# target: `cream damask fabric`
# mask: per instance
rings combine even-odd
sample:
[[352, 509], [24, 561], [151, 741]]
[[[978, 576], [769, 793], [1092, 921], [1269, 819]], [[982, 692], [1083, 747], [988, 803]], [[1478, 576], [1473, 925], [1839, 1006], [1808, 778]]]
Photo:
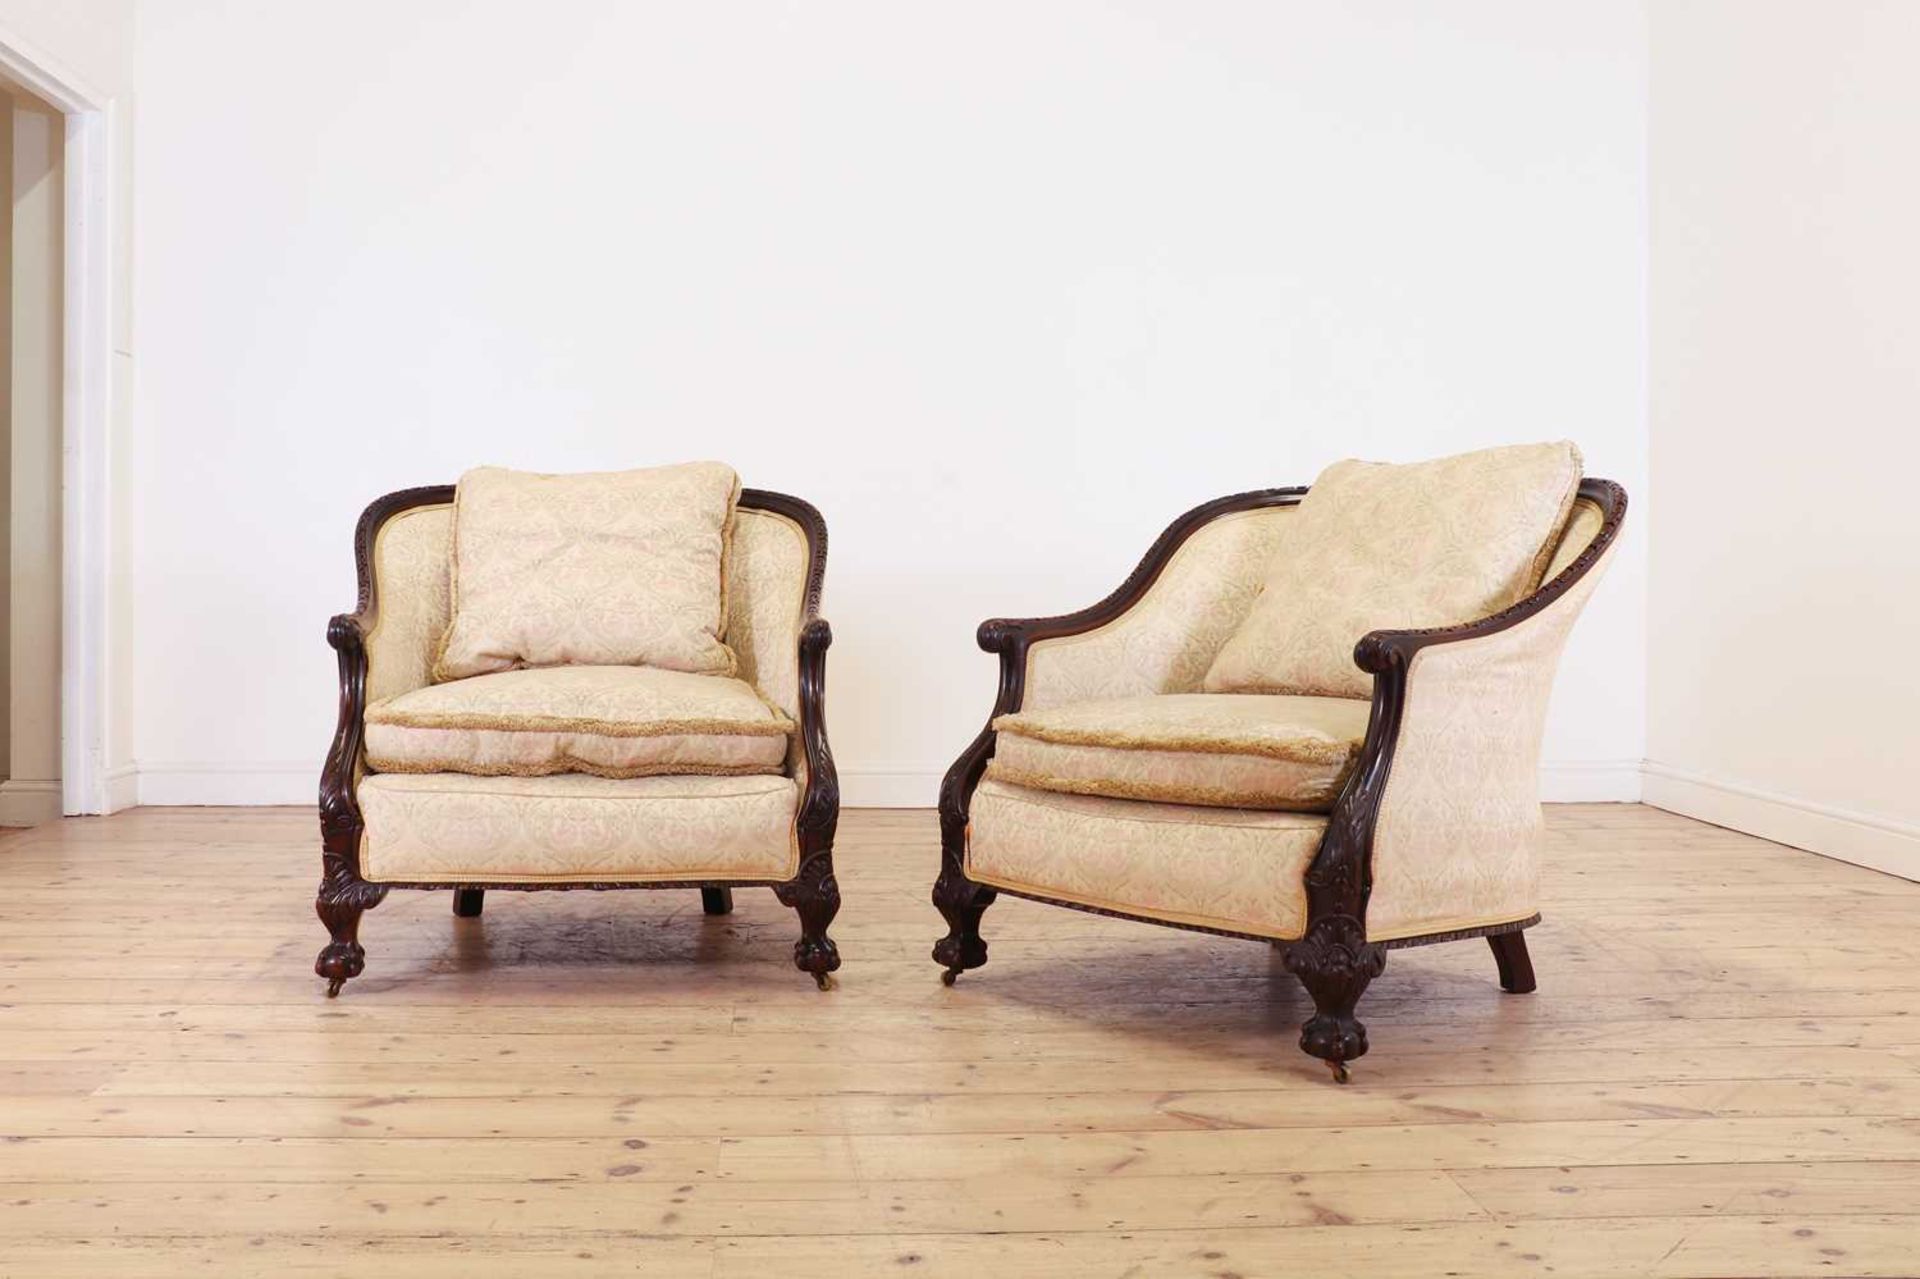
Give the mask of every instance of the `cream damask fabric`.
[[578, 665], [640, 665], [698, 673], [733, 674], [735, 658], [721, 638], [726, 622], [726, 554], [740, 482], [731, 467], [702, 461], [678, 466], [575, 475], [545, 475], [488, 467], [468, 471], [458, 483], [454, 535], [453, 618], [434, 668], [436, 682], [527, 666]]
[[1577, 500], [1564, 532], [1550, 560], [1542, 582], [1550, 581], [1567, 568], [1598, 536], [1604, 523], [1604, 511], [1598, 503], [1590, 499], [1582, 498]]
[[775, 513], [740, 506], [737, 511], [728, 561], [728, 598], [730, 611], [724, 639], [739, 660], [737, 674], [792, 719], [798, 719], [798, 641], [802, 625], [810, 558], [805, 533], [794, 521]]
[[978, 882], [1167, 921], [1292, 940], [1303, 935], [1306, 911], [1305, 874], [1325, 832], [1325, 816], [1181, 806], [1049, 793], [986, 779], [973, 793], [966, 864], [968, 875]]
[[1408, 699], [1373, 839], [1373, 884], [1367, 919], [1368, 937], [1381, 940], [1524, 919], [1538, 910], [1538, 861], [1544, 833], [1537, 787], [1541, 743], [1553, 679], [1566, 637], [1611, 560], [1612, 549], [1564, 597], [1526, 621], [1482, 638], [1430, 646], [1416, 653], [1409, 672]]
[[365, 823], [361, 852], [362, 875], [373, 882], [583, 882], [742, 879], [785, 881], [796, 872], [798, 857], [791, 829], [799, 790], [788, 778], [667, 776], [620, 780], [574, 775], [521, 778], [390, 774], [365, 777], [357, 792]]
[[1140, 600], [1122, 616], [1100, 628], [1080, 634], [1039, 641], [1029, 648], [1023, 709], [1031, 712], [1073, 702], [1157, 693], [1194, 692], [1222, 644], [1245, 619], [1259, 590], [1262, 576], [1295, 509], [1287, 506], [1232, 513], [1216, 518], [1190, 535]]
[[1582, 473], [1578, 449], [1565, 441], [1485, 450], [1411, 465], [1342, 461], [1327, 468], [1310, 489], [1278, 547], [1257, 603], [1208, 669], [1202, 686], [1209, 692], [1268, 692], [1368, 697], [1372, 679], [1352, 662], [1353, 647], [1368, 631], [1453, 625], [1488, 616], [1517, 602], [1537, 586], [1568, 518]]
[[571, 666], [515, 670], [424, 687], [369, 705], [365, 719], [366, 761], [375, 772], [442, 773], [525, 776], [574, 772], [617, 778], [673, 773], [739, 774], [781, 772], [793, 723], [742, 680], [631, 666]]
[[375, 586], [373, 622], [364, 640], [368, 659], [367, 696], [371, 703], [430, 684], [435, 650], [450, 618], [451, 504], [410, 509], [388, 519], [376, 533], [371, 559]]
[[998, 717], [993, 724], [999, 735], [987, 776], [1007, 783], [1058, 792], [1197, 805], [1317, 812], [1329, 811], [1354, 762], [1366, 731], [1371, 704], [1350, 699], [1220, 694], [1165, 694], [1080, 703]]

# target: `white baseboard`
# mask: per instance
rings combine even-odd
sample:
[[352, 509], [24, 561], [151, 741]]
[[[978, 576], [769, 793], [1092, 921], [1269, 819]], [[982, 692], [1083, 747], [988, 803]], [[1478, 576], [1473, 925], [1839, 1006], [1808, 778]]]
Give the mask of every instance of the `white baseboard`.
[[1544, 761], [1541, 766], [1539, 788], [1541, 800], [1548, 803], [1639, 802], [1642, 797], [1641, 760]]
[[1920, 825], [1819, 804], [1725, 779], [1698, 774], [1650, 760], [1644, 764], [1643, 799], [1652, 806], [1865, 867], [1920, 881]]
[[63, 811], [62, 788], [58, 780], [8, 780], [0, 783], [0, 827], [31, 827], [59, 818]]
[[[140, 804], [166, 806], [310, 805], [316, 802], [320, 764], [310, 761], [289, 761], [255, 764], [201, 761], [140, 763], [136, 783], [131, 769], [123, 781], [118, 770], [110, 782], [115, 809], [130, 806], [134, 794]], [[843, 804], [849, 808], [933, 808], [948, 763], [899, 767], [842, 764], [838, 770]], [[1546, 802], [1636, 802], [1640, 797], [1639, 761], [1552, 761], [1542, 765], [1541, 794]]]
[[104, 776], [103, 813], [110, 814], [135, 806], [140, 802], [139, 793], [138, 770], [133, 764], [123, 764], [108, 770]]
[[258, 763], [161, 761], [138, 763], [136, 790], [138, 804], [161, 806], [225, 806], [316, 805], [321, 767], [317, 761], [289, 761]]
[[934, 808], [937, 804], [939, 787], [949, 763], [901, 768], [837, 765], [842, 804], [849, 808]]

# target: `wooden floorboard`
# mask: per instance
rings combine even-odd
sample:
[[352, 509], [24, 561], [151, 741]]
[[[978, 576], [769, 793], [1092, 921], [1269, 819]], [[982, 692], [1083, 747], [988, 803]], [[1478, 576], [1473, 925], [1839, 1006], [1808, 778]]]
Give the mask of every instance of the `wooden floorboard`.
[[313, 813], [284, 810], [144, 810], [0, 835], [0, 1276], [242, 1274], [558, 1275], [1545, 1275], [1920, 1275], [1920, 886], [1639, 806], [1552, 807], [1543, 924], [1530, 933], [1540, 992], [1503, 996], [1483, 942], [1395, 952], [1362, 1006], [1374, 1047], [1342, 1089], [1293, 1044], [1308, 1001], [1265, 947], [1002, 900], [985, 918], [994, 961], [946, 990], [926, 953], [943, 926], [926, 899], [938, 857], [931, 813], [849, 811], [840, 824], [841, 983], [825, 994], [789, 965], [795, 918], [764, 891], [738, 891], [733, 916], [706, 918], [694, 892], [490, 895], [482, 919], [453, 919], [449, 893], [395, 893], [362, 924], [369, 969], [332, 1002], [310, 968], [323, 936], [310, 906], [319, 866]]

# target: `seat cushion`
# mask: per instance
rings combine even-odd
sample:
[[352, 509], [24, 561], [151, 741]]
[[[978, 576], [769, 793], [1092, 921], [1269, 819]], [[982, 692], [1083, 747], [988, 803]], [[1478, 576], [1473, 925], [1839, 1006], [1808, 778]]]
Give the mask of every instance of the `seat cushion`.
[[1328, 812], [1352, 767], [1365, 734], [1371, 703], [1354, 699], [1242, 694], [1166, 694], [1069, 704], [1035, 712], [1001, 716], [993, 722], [999, 736], [987, 776], [1010, 784], [1058, 792], [1183, 804], [1306, 812]]
[[366, 759], [370, 770], [391, 773], [459, 773], [482, 776], [587, 773], [612, 779], [661, 774], [771, 774], [783, 772], [792, 722], [738, 679], [628, 666], [571, 666], [510, 671], [424, 687], [373, 704], [366, 712]]
[[435, 774], [366, 776], [356, 789], [365, 824], [361, 849], [361, 874], [373, 882], [622, 882], [726, 880], [785, 881], [798, 867], [792, 828], [799, 792], [794, 780], [781, 776], [715, 777], [667, 776], [619, 780], [588, 776], [498, 777]]
[[527, 666], [626, 664], [701, 673], [734, 674], [735, 657], [721, 639], [727, 617], [725, 556], [740, 482], [731, 467], [703, 462], [612, 473], [545, 475], [488, 467], [467, 471], [457, 486], [453, 528], [452, 619], [435, 662], [434, 679], [444, 681]]
[[1536, 589], [1572, 509], [1581, 475], [1581, 457], [1571, 442], [1496, 448], [1407, 466], [1345, 460], [1325, 469], [1302, 500], [1294, 517], [1283, 525], [1261, 592], [1248, 616], [1217, 654], [1201, 685], [1208, 692], [1254, 692], [1369, 697], [1372, 678], [1353, 663], [1354, 645], [1371, 630], [1440, 627], [1473, 621], [1509, 607]]
[[980, 883], [1091, 907], [1191, 926], [1282, 939], [1302, 937], [1306, 918], [1305, 874], [1319, 848], [1328, 820], [1325, 816], [1183, 806], [1060, 794], [1001, 783], [987, 778], [972, 796], [966, 864], [968, 875]]

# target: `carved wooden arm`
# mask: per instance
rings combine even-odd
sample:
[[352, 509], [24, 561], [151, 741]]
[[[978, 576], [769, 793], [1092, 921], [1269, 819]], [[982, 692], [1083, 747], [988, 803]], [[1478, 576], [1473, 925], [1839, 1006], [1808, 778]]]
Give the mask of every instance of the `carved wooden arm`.
[[799, 666], [798, 729], [806, 763], [806, 782], [796, 818], [796, 828], [805, 843], [830, 846], [835, 833], [839, 804], [837, 773], [829, 745], [824, 710], [826, 653], [832, 641], [831, 629], [826, 619], [810, 614], [799, 636]]

